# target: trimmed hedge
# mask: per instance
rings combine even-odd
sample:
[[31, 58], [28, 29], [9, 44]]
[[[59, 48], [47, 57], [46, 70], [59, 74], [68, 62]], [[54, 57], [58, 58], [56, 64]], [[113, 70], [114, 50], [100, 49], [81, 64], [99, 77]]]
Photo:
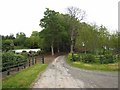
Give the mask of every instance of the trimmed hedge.
[[27, 61], [27, 55], [25, 54], [15, 54], [12, 52], [5, 52], [7, 53], [3, 53], [2, 56], [2, 71], [4, 71], [10, 68], [16, 67], [24, 65]]

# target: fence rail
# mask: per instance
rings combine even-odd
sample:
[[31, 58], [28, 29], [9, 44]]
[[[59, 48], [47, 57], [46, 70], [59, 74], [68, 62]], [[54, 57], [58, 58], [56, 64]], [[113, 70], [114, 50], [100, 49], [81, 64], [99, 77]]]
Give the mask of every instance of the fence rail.
[[[43, 63], [42, 59], [43, 60], [44, 59], [40, 57], [42, 56], [31, 56], [33, 57], [30, 56], [26, 59], [28, 60], [23, 60], [19, 62], [17, 62], [13, 64], [10, 62], [2, 62], [2, 69], [3, 79], [6, 75], [7, 76], [11, 74], [12, 74], [13, 70], [15, 72], [17, 72], [21, 70], [27, 68], [25, 67], [29, 67], [37, 63]], [[39, 58], [36, 58], [37, 57]]]

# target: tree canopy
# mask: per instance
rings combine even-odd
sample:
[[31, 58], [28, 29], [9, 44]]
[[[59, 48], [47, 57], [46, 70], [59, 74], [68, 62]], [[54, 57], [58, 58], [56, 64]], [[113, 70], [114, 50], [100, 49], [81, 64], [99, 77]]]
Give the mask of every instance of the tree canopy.
[[89, 24], [85, 22], [81, 21], [82, 20], [84, 19], [85, 15], [85, 11], [75, 7], [69, 7], [68, 9], [68, 13], [64, 14], [57, 12], [48, 8], [47, 7], [45, 13], [44, 11], [44, 16], [40, 21], [40, 22], [39, 26], [42, 27], [42, 31], [33, 31], [30, 37], [26, 37], [25, 33], [21, 32], [18, 32], [15, 38], [13, 34], [5, 36], [2, 36], [2, 49], [3, 51], [7, 51], [15, 49], [24, 48], [40, 48], [44, 50], [46, 52], [51, 52], [53, 56], [56, 52], [68, 52], [72, 51], [77, 52], [89, 52], [97, 54], [101, 53], [105, 50], [114, 53], [118, 53], [119, 51], [118, 42], [119, 36], [119, 32], [116, 32], [111, 34], [108, 30], [104, 25], [98, 26], [94, 24]]

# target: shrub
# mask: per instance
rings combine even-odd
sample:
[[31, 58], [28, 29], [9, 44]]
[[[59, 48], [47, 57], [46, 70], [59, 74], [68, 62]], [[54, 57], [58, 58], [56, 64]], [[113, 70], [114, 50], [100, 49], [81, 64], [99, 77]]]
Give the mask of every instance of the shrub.
[[113, 55], [109, 54], [104, 55], [100, 56], [100, 63], [103, 64], [113, 63], [114, 62]]
[[95, 58], [92, 54], [88, 54], [84, 56], [82, 60], [84, 63], [91, 63], [95, 62]]
[[74, 54], [73, 59], [74, 57], [74, 61], [78, 61], [78, 57], [79, 59], [78, 54]]
[[19, 54], [15, 54], [12, 52], [5, 52], [7, 53], [3, 53], [2, 56], [2, 71], [6, 70], [10, 68], [22, 65], [24, 65], [25, 62], [27, 62], [27, 57], [24, 55]]
[[[79, 59], [78, 54], [74, 54], [73, 57], [73, 61], [78, 61], [78, 57]], [[68, 55], [68, 60], [69, 58], [72, 62], [72, 54], [70, 52]]]

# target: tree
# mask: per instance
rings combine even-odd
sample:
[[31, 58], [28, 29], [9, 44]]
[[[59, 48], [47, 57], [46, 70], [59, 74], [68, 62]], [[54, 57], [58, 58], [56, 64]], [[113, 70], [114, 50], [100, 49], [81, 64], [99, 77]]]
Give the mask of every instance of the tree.
[[30, 37], [30, 48], [38, 48], [39, 46], [39, 32], [37, 31], [33, 31]]
[[6, 40], [2, 40], [2, 51], [8, 52], [6, 51], [13, 50], [14, 49], [14, 45], [13, 40], [7, 39]]
[[98, 41], [99, 48], [104, 55], [105, 50], [109, 49], [109, 35], [110, 35], [106, 27], [102, 25], [101, 25], [98, 32], [99, 33], [98, 38], [99, 36], [99, 43]]
[[11, 40], [15, 39], [14, 35], [13, 34], [9, 34], [11, 35], [2, 36], [2, 40], [9, 39], [13, 39]]
[[13, 42], [15, 39], [14, 35], [12, 34], [4, 36], [2, 34], [2, 51], [6, 51], [4, 52], [14, 49], [14, 42]]
[[61, 44], [62, 40], [62, 36], [65, 34], [64, 31], [65, 29], [63, 25], [64, 18], [62, 14], [59, 13], [54, 11], [55, 10], [49, 10], [48, 7], [44, 13], [44, 18], [40, 20], [40, 25], [43, 29], [44, 30], [40, 32], [40, 34], [42, 38], [43, 41], [41, 42], [46, 43], [46, 45], [44, 45], [49, 47], [50, 46], [52, 54], [53, 55], [54, 55], [55, 49], [56, 47], [59, 53], [60, 42]]
[[119, 36], [119, 32], [115, 32], [117, 33], [113, 33], [110, 37], [110, 41], [109, 46], [110, 44], [110, 50], [111, 48], [114, 52], [115, 53], [119, 53], [120, 50], [119, 45], [119, 39], [120, 41]]
[[24, 47], [25, 45], [26, 36], [25, 33], [21, 32], [20, 32], [16, 34], [16, 39], [14, 41], [15, 46], [17, 46]]
[[79, 27], [79, 22], [83, 20], [85, 16], [85, 11], [82, 10], [76, 7], [70, 7], [66, 10], [68, 10], [68, 14], [70, 15], [70, 22], [69, 20], [70, 24], [70, 29], [71, 43], [71, 53], [75, 52], [74, 51], [74, 47], [77, 34], [77, 31]]
[[72, 60], [75, 59], [73, 58], [74, 54], [74, 50], [76, 37], [78, 33], [77, 30], [78, 30], [80, 21], [82, 21], [84, 19], [85, 15], [85, 11], [82, 11], [81, 9], [74, 7], [70, 7], [66, 10], [68, 10], [68, 14], [70, 15], [70, 22], [69, 20], [70, 24], [70, 29], [69, 27], [70, 31], [71, 42], [71, 46]]
[[[75, 48], [78, 50], [82, 52], [87, 52], [88, 51], [93, 53], [97, 53], [98, 43], [98, 27], [95, 25], [88, 24], [84, 22], [83, 22], [81, 23], [80, 24], [80, 29], [78, 31], [78, 35], [76, 39], [76, 43]], [[83, 45], [84, 43], [84, 47]]]

